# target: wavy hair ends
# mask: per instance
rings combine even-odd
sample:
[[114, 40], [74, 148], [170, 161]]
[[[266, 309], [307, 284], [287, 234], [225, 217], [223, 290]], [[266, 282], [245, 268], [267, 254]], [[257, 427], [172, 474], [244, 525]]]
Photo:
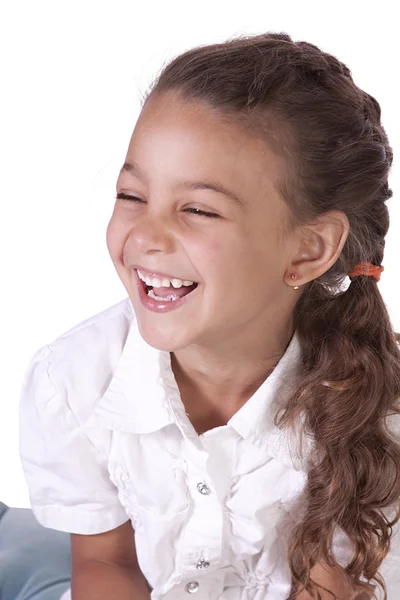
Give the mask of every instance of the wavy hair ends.
[[[289, 562], [292, 575], [292, 598], [303, 586], [314, 599], [321, 600], [321, 588], [309, 575], [314, 564], [321, 562], [339, 569], [356, 594], [376, 599], [376, 584], [388, 595], [379, 568], [389, 550], [393, 527], [400, 518], [400, 437], [391, 425], [391, 416], [400, 413], [400, 335], [394, 332], [385, 303], [374, 278], [357, 276], [345, 291], [338, 291], [339, 285], [356, 264], [366, 261], [381, 266], [389, 223], [389, 213], [386, 201], [393, 195], [387, 181], [394, 156], [381, 121], [381, 110], [377, 100], [356, 86], [348, 67], [330, 54], [307, 42], [294, 42], [287, 33], [270, 33], [237, 37], [224, 42], [195, 48], [181, 54], [163, 67], [144, 98], [144, 103], [152, 95], [175, 90], [185, 99], [203, 102], [223, 117], [246, 125], [250, 134], [264, 137], [284, 159], [284, 168], [276, 180], [283, 199], [289, 206], [294, 225], [308, 222], [330, 210], [342, 210], [349, 219], [350, 231], [340, 258], [328, 271], [305, 287], [296, 305], [294, 319], [302, 348], [302, 356], [297, 385], [276, 416], [276, 425], [295, 428], [300, 421], [314, 440], [314, 448], [308, 470], [303, 518], [294, 531], [289, 547]], [[352, 542], [353, 556], [345, 567], [334, 557], [332, 541], [336, 527], [342, 529]]]

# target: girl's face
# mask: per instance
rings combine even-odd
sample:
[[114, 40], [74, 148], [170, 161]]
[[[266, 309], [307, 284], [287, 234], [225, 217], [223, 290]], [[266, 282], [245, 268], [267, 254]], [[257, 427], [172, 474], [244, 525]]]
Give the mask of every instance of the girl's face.
[[[117, 197], [113, 213], [107, 229], [107, 246], [114, 265], [133, 305], [142, 336], [151, 346], [172, 352], [191, 346], [239, 348], [244, 335], [255, 342], [290, 317], [297, 296], [284, 280], [290, 260], [290, 236], [284, 235], [288, 220], [288, 208], [274, 187], [274, 178], [282, 167], [281, 160], [261, 140], [251, 136], [241, 127], [223, 120], [202, 103], [181, 101], [176, 94], [169, 93], [151, 97], [141, 113], [131, 138], [124, 166], [117, 182]], [[145, 275], [156, 273], [159, 279], [175, 279], [197, 283], [197, 287], [182, 300], [167, 302], [151, 301], [140, 292], [137, 269]]]

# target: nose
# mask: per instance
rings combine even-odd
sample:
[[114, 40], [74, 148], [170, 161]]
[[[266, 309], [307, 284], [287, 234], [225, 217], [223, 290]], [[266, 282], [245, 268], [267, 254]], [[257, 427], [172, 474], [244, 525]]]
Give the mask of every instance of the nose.
[[172, 229], [166, 217], [161, 215], [157, 216], [148, 214], [136, 222], [131, 234], [136, 247], [141, 254], [151, 254], [159, 252], [167, 254], [174, 252], [175, 244]]

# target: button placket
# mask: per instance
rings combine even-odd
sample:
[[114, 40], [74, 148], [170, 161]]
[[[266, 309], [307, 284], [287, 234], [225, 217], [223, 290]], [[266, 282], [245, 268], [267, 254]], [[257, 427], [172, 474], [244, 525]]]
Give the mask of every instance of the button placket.
[[[209, 475], [207, 467], [208, 453], [202, 451], [197, 452], [197, 456], [191, 456], [192, 460], [188, 460], [187, 482], [192, 500], [192, 513], [186, 525], [185, 542], [180, 548], [179, 559], [183, 573], [187, 576], [192, 576], [196, 582], [196, 571], [200, 576], [200, 572], [210, 568], [213, 563], [217, 564], [221, 557], [223, 517], [219, 499], [208, 479]], [[202, 554], [205, 549], [207, 554]]]

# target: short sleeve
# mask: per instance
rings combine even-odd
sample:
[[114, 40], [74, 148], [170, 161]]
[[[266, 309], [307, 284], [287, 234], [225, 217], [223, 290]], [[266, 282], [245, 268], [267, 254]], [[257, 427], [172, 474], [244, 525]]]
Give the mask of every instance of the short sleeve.
[[94, 534], [112, 530], [130, 519], [119, 501], [117, 489], [111, 481], [109, 476], [106, 457], [88, 437], [79, 423], [69, 405], [67, 392], [58, 390], [50, 379], [49, 373], [52, 351], [48, 345], [36, 352], [29, 364], [24, 376], [19, 405], [19, 449], [21, 463], [28, 486], [32, 510], [39, 523], [46, 527], [71, 533], [86, 534]]

